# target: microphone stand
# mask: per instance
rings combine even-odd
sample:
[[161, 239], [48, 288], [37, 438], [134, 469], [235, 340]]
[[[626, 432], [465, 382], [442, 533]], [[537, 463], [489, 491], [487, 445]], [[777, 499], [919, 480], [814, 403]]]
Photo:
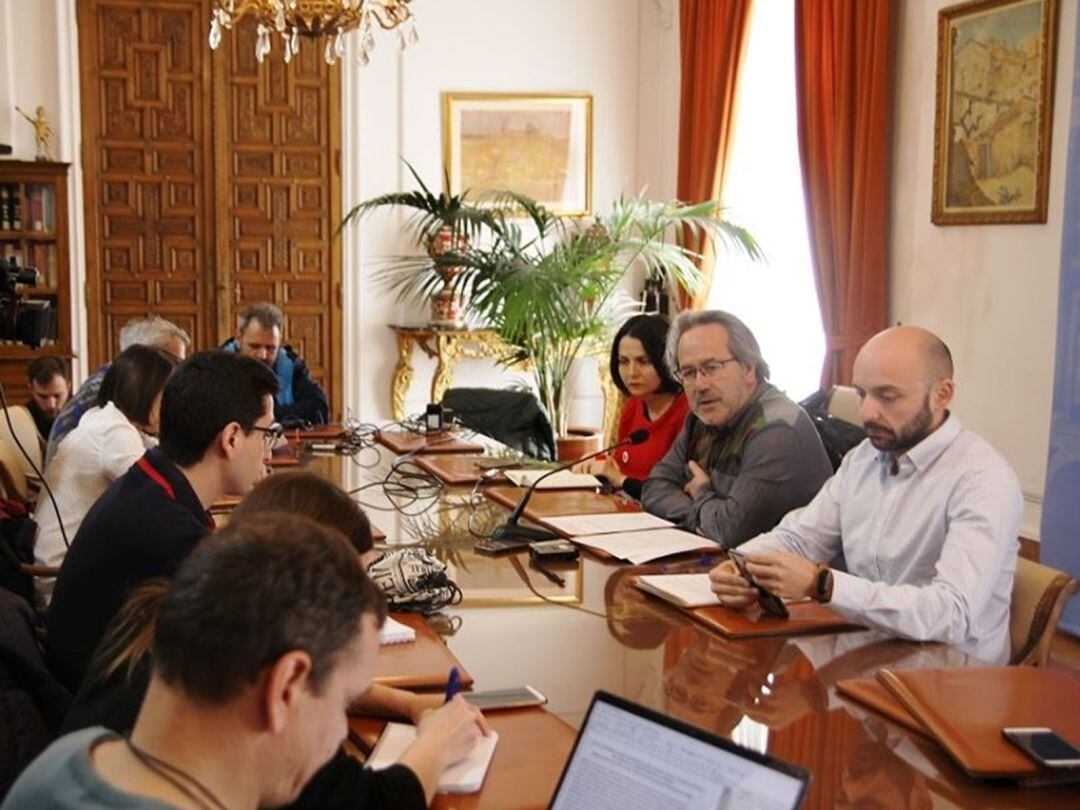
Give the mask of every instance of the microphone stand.
[[511, 512], [505, 523], [495, 529], [491, 536], [491, 541], [505, 543], [534, 542], [556, 538], [557, 535], [545, 529], [519, 525], [519, 522], [530, 499], [539, 484], [545, 479], [554, 474], [565, 470], [581, 462], [610, 452], [623, 446], [643, 443], [648, 437], [648, 430], [636, 430], [624, 439], [610, 446], [558, 466], [548, 471], [536, 479], [529, 487]]

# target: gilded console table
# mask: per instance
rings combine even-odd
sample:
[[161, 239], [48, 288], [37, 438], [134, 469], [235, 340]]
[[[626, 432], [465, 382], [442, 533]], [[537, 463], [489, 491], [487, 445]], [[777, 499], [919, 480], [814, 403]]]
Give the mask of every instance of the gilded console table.
[[[405, 401], [414, 377], [412, 361], [415, 347], [419, 347], [427, 357], [436, 360], [436, 368], [432, 379], [429, 403], [441, 402], [444, 392], [452, 386], [454, 365], [461, 359], [507, 359], [519, 351], [502, 340], [496, 331], [488, 329], [449, 329], [429, 327], [411, 327], [391, 325], [397, 341], [398, 359], [391, 383], [391, 402], [393, 419], [400, 421], [406, 417]], [[611, 380], [607, 360], [607, 347], [599, 347], [593, 354], [597, 355], [599, 383], [604, 397], [604, 436], [612, 435], [617, 425], [622, 398]], [[527, 360], [516, 365], [524, 371], [532, 368]]]
[[436, 368], [432, 379], [430, 402], [440, 402], [445, 392], [452, 384], [454, 365], [461, 359], [497, 359], [510, 357], [516, 350], [501, 340], [497, 332], [489, 329], [445, 329], [429, 327], [409, 327], [390, 325], [395, 334], [398, 350], [398, 359], [392, 380], [391, 393], [392, 414], [395, 420], [402, 420], [406, 417], [405, 400], [414, 376], [412, 361], [415, 346], [419, 347], [427, 357], [436, 360]]

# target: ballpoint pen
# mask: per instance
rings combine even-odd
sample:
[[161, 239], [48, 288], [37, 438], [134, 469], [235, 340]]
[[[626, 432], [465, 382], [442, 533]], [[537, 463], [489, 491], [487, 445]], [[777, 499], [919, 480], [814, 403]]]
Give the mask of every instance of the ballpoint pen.
[[449, 703], [461, 690], [460, 674], [458, 669], [455, 665], [451, 669], [449, 674], [445, 692], [445, 698], [444, 702]]
[[555, 584], [561, 587], [565, 587], [565, 580], [561, 577], [552, 571], [534, 562], [531, 566], [538, 571]]

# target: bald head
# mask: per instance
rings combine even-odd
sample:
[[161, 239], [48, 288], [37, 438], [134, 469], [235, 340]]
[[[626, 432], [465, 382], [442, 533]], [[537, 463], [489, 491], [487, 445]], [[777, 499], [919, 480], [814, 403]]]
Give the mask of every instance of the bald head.
[[876, 359], [887, 359], [894, 365], [899, 365], [913, 371], [921, 372], [920, 376], [931, 386], [944, 379], [952, 379], [954, 370], [951, 353], [947, 346], [937, 335], [921, 327], [902, 325], [884, 330], [870, 338], [860, 351], [855, 363], [865, 354], [874, 355]]
[[863, 398], [860, 415], [869, 437], [877, 448], [899, 453], [911, 447], [939, 426], [944, 420], [954, 392], [952, 358], [947, 346], [931, 331], [913, 326], [899, 326], [882, 331], [866, 342], [856, 357], [853, 374], [853, 383]]

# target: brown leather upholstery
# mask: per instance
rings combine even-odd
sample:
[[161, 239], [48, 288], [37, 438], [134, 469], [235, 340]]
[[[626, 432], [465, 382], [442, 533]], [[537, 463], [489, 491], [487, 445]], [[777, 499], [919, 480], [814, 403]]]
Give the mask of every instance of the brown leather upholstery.
[[1018, 562], [1012, 594], [1010, 624], [1011, 650], [1010, 665], [1044, 666], [1047, 662], [1053, 636], [1067, 601], [1080, 587], [1080, 583], [1063, 572], [1045, 565], [1021, 558]]
[[[7, 408], [15, 434], [39, 471], [43, 469], [43, 458], [42, 445], [33, 417], [25, 406], [19, 405], [14, 405]], [[0, 440], [11, 445], [27, 479], [37, 479], [32, 466], [18, 449], [12, 437], [12, 432], [2, 412], [0, 412]]]
[[850, 386], [833, 385], [830, 390], [827, 405], [827, 413], [841, 420], [862, 428], [862, 422], [859, 416], [860, 400], [856, 389]]
[[5, 497], [24, 503], [28, 502], [30, 495], [27, 478], [23, 466], [20, 462], [20, 454], [15, 445], [0, 437], [0, 489]]

